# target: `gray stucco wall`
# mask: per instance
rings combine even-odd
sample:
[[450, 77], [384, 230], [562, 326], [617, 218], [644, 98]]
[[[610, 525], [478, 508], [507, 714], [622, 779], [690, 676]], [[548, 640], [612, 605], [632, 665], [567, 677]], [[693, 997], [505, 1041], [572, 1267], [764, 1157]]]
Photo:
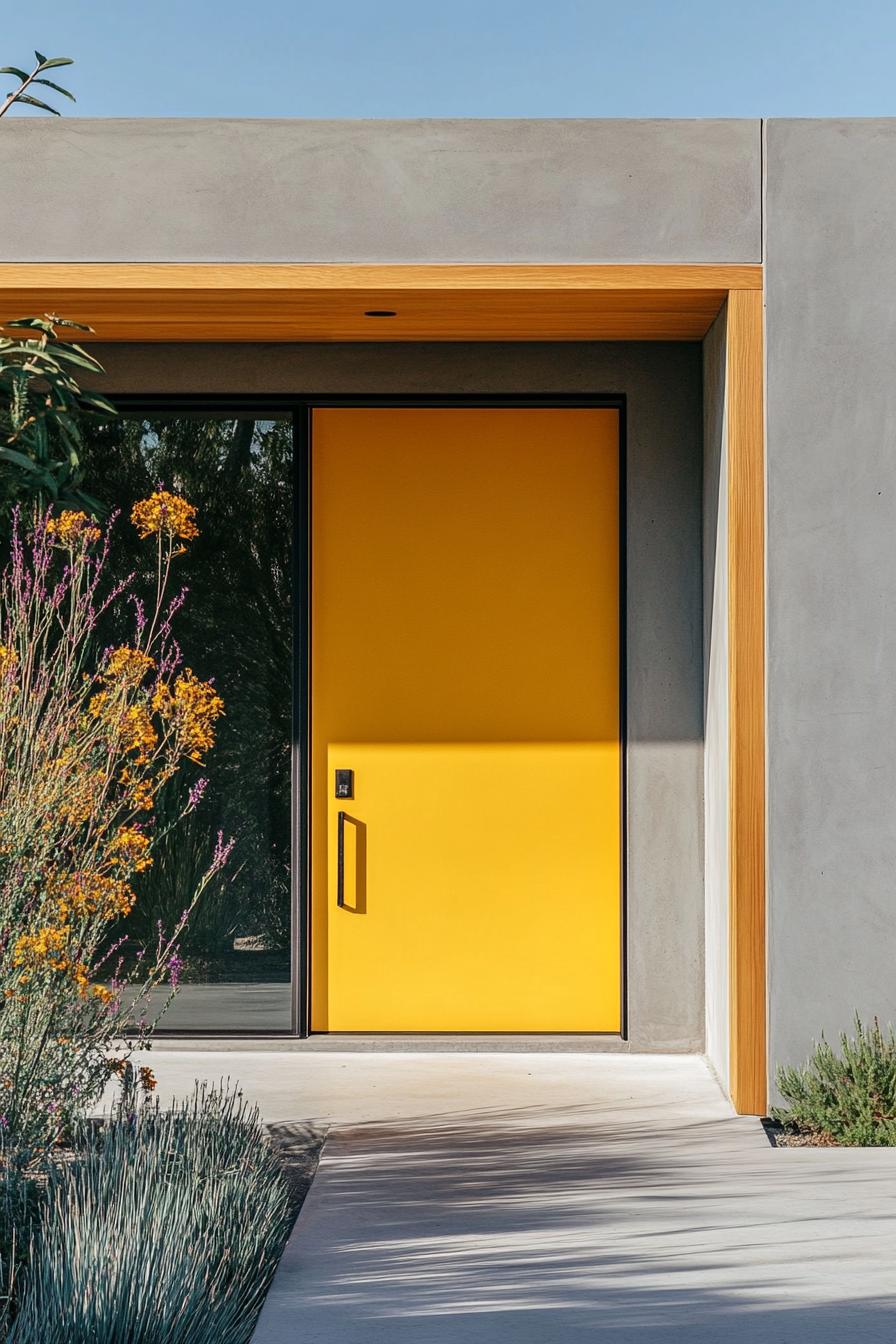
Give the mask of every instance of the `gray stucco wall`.
[[705, 823], [704, 873], [705, 897], [705, 937], [706, 1053], [726, 1090], [729, 1084], [729, 958], [728, 954], [729, 844], [728, 576], [727, 440], [726, 417], [727, 363], [726, 359], [727, 315], [723, 310], [704, 339], [703, 572], [704, 759]]
[[[770, 1065], [800, 1060], [818, 1035], [848, 1028], [853, 1011], [896, 1019], [894, 876], [896, 872], [896, 358], [895, 121], [770, 121], [763, 160], [759, 121], [538, 121], [280, 122], [4, 120], [0, 168], [8, 201], [0, 242], [0, 260], [755, 262], [762, 260], [763, 191], [767, 284], [768, 562], [768, 889]], [[702, 740], [705, 708], [707, 1036], [711, 1058], [724, 1074], [727, 1048], [725, 599], [722, 352], [718, 327], [705, 345], [707, 467], [701, 483], [700, 347], [615, 345], [388, 347], [133, 347], [105, 352], [117, 389], [160, 391], [605, 390], [629, 393], [629, 749], [631, 1029], [636, 1049], [691, 1049], [703, 1043]], [[700, 571], [701, 490], [706, 507], [703, 581]], [[702, 653], [708, 662], [705, 706], [702, 693]]]
[[760, 258], [760, 124], [758, 120], [409, 120], [405, 121], [6, 119], [0, 141], [0, 175], [7, 204], [0, 233], [0, 260], [13, 261], [508, 262], [757, 262]]
[[799, 1062], [822, 1030], [831, 1038], [850, 1025], [853, 1013], [896, 1020], [896, 498], [896, 121], [772, 121], [767, 128], [768, 746], [770, 1062]]
[[[762, 141], [760, 121], [313, 121], [49, 120], [7, 118], [0, 141], [0, 173], [10, 202], [0, 234], [0, 261], [589, 262], [760, 262]], [[703, 645], [701, 550], [701, 352], [698, 345], [554, 345], [493, 347], [435, 346], [116, 347], [103, 352], [115, 389], [154, 391], [623, 391], [629, 397], [628, 672], [630, 1041], [635, 1049], [695, 1049], [703, 1045]], [[721, 1070], [726, 1007], [719, 951], [724, 941], [720, 887], [714, 876], [709, 915], [711, 946], [709, 1025], [714, 1060]], [[715, 876], [723, 872], [719, 751], [708, 762], [707, 784], [713, 794], [706, 860]], [[713, 587], [715, 606], [705, 650], [722, 658], [724, 610]], [[725, 737], [716, 678], [705, 707], [711, 742]]]
[[114, 391], [188, 393], [461, 392], [624, 392], [628, 399], [627, 489], [628, 669], [628, 887], [630, 1044], [632, 1049], [686, 1051], [702, 1048], [704, 1033], [703, 976], [703, 753], [701, 515], [701, 350], [699, 344], [613, 344], [250, 346], [112, 346], [96, 351], [110, 372], [105, 386]]

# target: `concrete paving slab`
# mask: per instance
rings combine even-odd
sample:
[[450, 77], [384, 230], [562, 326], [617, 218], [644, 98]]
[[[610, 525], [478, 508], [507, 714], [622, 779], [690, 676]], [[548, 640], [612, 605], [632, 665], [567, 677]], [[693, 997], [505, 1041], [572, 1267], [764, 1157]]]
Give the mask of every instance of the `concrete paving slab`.
[[896, 1157], [886, 1150], [772, 1149], [757, 1120], [735, 1117], [703, 1061], [695, 1057], [561, 1055], [235, 1055], [153, 1051], [163, 1089], [181, 1093], [192, 1077], [237, 1073], [270, 1120], [326, 1122], [331, 1126], [321, 1166], [290, 1240], [258, 1325], [253, 1344], [553, 1344], [589, 1338], [620, 1344], [739, 1344], [869, 1344], [896, 1336]]

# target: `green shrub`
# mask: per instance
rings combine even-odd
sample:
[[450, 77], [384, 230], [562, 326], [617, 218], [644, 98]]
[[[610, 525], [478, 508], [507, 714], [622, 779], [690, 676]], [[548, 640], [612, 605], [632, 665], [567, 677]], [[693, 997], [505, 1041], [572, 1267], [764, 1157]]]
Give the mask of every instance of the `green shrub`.
[[841, 1034], [839, 1054], [822, 1038], [803, 1068], [780, 1068], [777, 1076], [778, 1088], [789, 1105], [772, 1110], [772, 1117], [788, 1129], [828, 1139], [846, 1146], [896, 1146], [896, 1038], [890, 1026], [884, 1034], [876, 1020], [868, 1030], [856, 1016], [855, 1037]]
[[191, 1098], [169, 1111], [147, 1102], [133, 1115], [119, 1114], [83, 1135], [84, 1152], [73, 1161], [55, 1165], [32, 1243], [28, 1269], [19, 1288], [19, 1312], [8, 1344], [241, 1344], [249, 1339], [289, 1229], [290, 1213], [287, 1185], [255, 1111], [230, 1085], [215, 1090], [198, 1085]]

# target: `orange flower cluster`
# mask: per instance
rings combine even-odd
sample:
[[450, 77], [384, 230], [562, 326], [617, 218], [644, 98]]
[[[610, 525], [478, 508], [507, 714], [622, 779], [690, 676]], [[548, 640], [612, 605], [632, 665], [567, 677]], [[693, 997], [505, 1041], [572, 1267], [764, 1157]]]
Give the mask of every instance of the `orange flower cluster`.
[[148, 672], [154, 669], [156, 665], [154, 659], [142, 651], [125, 646], [119, 646], [110, 653], [102, 675], [105, 681], [133, 687], [140, 684]]
[[114, 866], [140, 872], [151, 866], [153, 860], [150, 854], [150, 839], [134, 826], [126, 826], [119, 829], [108, 844], [107, 853], [109, 860]]
[[114, 996], [112, 991], [103, 985], [90, 983], [84, 962], [71, 960], [66, 949], [71, 929], [66, 925], [59, 927], [48, 927], [33, 935], [22, 935], [17, 939], [13, 953], [13, 965], [21, 970], [20, 983], [25, 986], [37, 970], [44, 968], [70, 976], [81, 998], [92, 996], [108, 1003]]
[[92, 718], [102, 720], [119, 740], [123, 750], [134, 752], [136, 764], [141, 765], [149, 764], [152, 753], [158, 744], [158, 735], [145, 705], [140, 703], [129, 706], [122, 712], [116, 697], [112, 697], [107, 691], [101, 691], [92, 697], [87, 708]]
[[134, 893], [126, 881], [119, 877], [112, 877], [99, 873], [84, 872], [74, 874], [59, 886], [54, 894], [60, 916], [65, 920], [71, 915], [82, 917], [98, 914], [105, 920], [113, 920], [130, 913], [134, 902]]
[[153, 807], [155, 790], [152, 781], [148, 779], [137, 779], [129, 768], [125, 766], [119, 777], [119, 781], [128, 792], [127, 796], [131, 807], [137, 811], [151, 811]]
[[214, 723], [224, 712], [224, 704], [210, 683], [199, 680], [189, 668], [171, 684], [161, 682], [153, 697], [153, 709], [164, 718], [173, 721], [184, 753], [193, 761], [201, 763], [204, 753], [215, 744]]
[[147, 499], [135, 503], [131, 513], [131, 521], [136, 528], [141, 539], [154, 535], [164, 535], [170, 540], [177, 538], [190, 541], [199, 535], [196, 519], [196, 507], [181, 497], [165, 490], [155, 492]]
[[97, 811], [101, 803], [105, 785], [105, 773], [101, 770], [90, 771], [79, 776], [75, 772], [69, 773], [70, 763], [64, 754], [54, 765], [66, 771], [66, 793], [60, 804], [60, 809], [63, 816], [70, 825], [79, 826], [88, 821]]
[[13, 952], [13, 966], [21, 967], [39, 963], [46, 963], [53, 970], [65, 970], [69, 964], [66, 954], [68, 940], [71, 930], [69, 925], [45, 927], [35, 934], [22, 934], [17, 938]]
[[122, 728], [125, 744], [125, 749], [134, 752], [137, 764], [147, 764], [158, 742], [158, 735], [152, 723], [149, 713], [143, 704], [129, 706], [124, 717]]
[[0, 677], [14, 675], [15, 671], [18, 666], [18, 656], [15, 649], [8, 645], [0, 643]]
[[52, 515], [46, 522], [46, 533], [60, 545], [70, 549], [83, 542], [91, 543], [97, 541], [101, 535], [101, 531], [84, 511], [63, 510], [58, 517]]

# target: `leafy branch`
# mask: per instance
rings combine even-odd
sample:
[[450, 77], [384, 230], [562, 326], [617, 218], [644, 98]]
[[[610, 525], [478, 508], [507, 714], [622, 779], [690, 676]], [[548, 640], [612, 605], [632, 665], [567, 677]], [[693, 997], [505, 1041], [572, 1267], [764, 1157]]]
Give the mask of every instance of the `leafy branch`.
[[101, 504], [82, 490], [82, 427], [85, 422], [108, 419], [117, 413], [111, 403], [97, 392], [83, 389], [78, 380], [79, 371], [95, 374], [104, 372], [101, 365], [84, 349], [57, 331], [90, 331], [85, 325], [50, 315], [40, 318], [25, 318], [3, 324], [13, 335], [0, 334], [0, 469], [0, 513], [6, 515], [15, 503], [34, 500], [43, 508], [50, 503], [102, 512]]
[[71, 92], [43, 76], [47, 70], [62, 66], [73, 64], [73, 59], [66, 57], [48, 58], [35, 50], [37, 65], [30, 73], [13, 66], [0, 68], [0, 74], [12, 75], [20, 80], [19, 87], [9, 94], [0, 107], [0, 118], [16, 103], [32, 106], [55, 115], [61, 115], [57, 109], [30, 94], [27, 90], [36, 86], [46, 86], [74, 102], [75, 98]]
[[[15, 504], [54, 505], [102, 512], [101, 505], [82, 489], [82, 422], [108, 419], [116, 414], [113, 406], [99, 394], [81, 389], [78, 373], [102, 374], [102, 366], [70, 338], [70, 332], [91, 330], [81, 324], [50, 315], [0, 322], [0, 535], [5, 530]], [[35, 87], [47, 87], [75, 102], [73, 94], [44, 76], [53, 68], [74, 64], [69, 57], [48, 58], [35, 50], [36, 66], [30, 73], [13, 66], [0, 68], [0, 74], [13, 75], [20, 84], [0, 105], [0, 118], [17, 102], [60, 116], [59, 111], [32, 94]]]

